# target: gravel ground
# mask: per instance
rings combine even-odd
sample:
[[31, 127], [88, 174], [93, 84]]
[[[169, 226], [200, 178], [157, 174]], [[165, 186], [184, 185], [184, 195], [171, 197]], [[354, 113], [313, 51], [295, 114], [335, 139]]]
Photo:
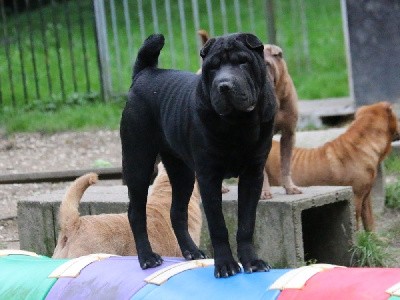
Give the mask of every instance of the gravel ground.
[[[31, 134], [26, 133], [9, 136], [0, 136], [0, 174], [10, 174], [65, 170], [85, 169], [105, 165], [116, 167], [121, 166], [121, 156], [119, 132], [115, 131], [98, 130], [86, 132], [66, 132], [49, 135], [37, 133]], [[65, 189], [70, 182], [63, 183], [17, 184], [0, 185], [0, 248], [19, 248], [17, 221], [17, 201], [32, 195], [48, 193], [55, 190]], [[120, 184], [120, 181], [104, 181], [99, 184]]]
[[[121, 156], [119, 131], [98, 130], [86, 132], [66, 132], [48, 135], [38, 133], [30, 134], [18, 134], [11, 136], [0, 136], [0, 174], [10, 174], [32, 172], [83, 169], [91, 168], [106, 163], [110, 166], [117, 167], [121, 165]], [[66, 188], [71, 182], [58, 183], [22, 184], [14, 184], [0, 185], [0, 248], [19, 249], [19, 243], [17, 223], [17, 200], [37, 194], [42, 194]], [[397, 232], [397, 234], [392, 234], [393, 240], [388, 240], [390, 247], [389, 251], [394, 255], [394, 266], [398, 266], [400, 262], [400, 244], [398, 238], [400, 234], [400, 211], [387, 211], [383, 214], [376, 217], [377, 228], [380, 233]], [[122, 183], [118, 180], [112, 181], [102, 181], [98, 184], [107, 185], [116, 185]]]

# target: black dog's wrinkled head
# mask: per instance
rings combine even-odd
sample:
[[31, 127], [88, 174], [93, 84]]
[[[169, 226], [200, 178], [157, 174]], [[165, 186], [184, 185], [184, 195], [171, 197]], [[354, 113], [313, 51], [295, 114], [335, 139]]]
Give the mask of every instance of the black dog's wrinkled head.
[[269, 120], [273, 117], [275, 99], [270, 84], [267, 80], [266, 71], [263, 54], [263, 44], [257, 37], [252, 34], [244, 33], [237, 33], [208, 40], [201, 51], [200, 54], [203, 59], [202, 73], [205, 92], [207, 98], [213, 110], [218, 114], [225, 117], [237, 112], [251, 112], [257, 107], [262, 110], [263, 118]]

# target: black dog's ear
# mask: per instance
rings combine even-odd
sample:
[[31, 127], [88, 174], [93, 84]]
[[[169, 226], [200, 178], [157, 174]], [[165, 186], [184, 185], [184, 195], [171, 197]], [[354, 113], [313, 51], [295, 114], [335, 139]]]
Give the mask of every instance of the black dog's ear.
[[244, 40], [246, 44], [246, 46], [258, 52], [263, 56], [264, 46], [262, 42], [254, 35], [250, 33], [246, 33], [245, 35], [244, 33]]
[[214, 38], [212, 38], [208, 40], [207, 41], [204, 45], [202, 49], [200, 51], [200, 56], [204, 59], [207, 54], [209, 51], [211, 47], [215, 42], [217, 40]]

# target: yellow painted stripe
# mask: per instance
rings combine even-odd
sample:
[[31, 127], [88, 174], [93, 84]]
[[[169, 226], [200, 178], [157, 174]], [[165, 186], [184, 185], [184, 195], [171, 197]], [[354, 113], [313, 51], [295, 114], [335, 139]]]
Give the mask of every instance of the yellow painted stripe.
[[269, 288], [270, 290], [275, 289], [283, 290], [286, 289], [299, 289], [303, 288], [305, 284], [311, 277], [320, 272], [334, 268], [339, 266], [327, 264], [315, 264], [307, 266], [301, 267], [290, 271], [286, 273], [275, 281]]
[[200, 260], [195, 260], [184, 262], [169, 266], [158, 271], [152, 274], [145, 278], [145, 282], [160, 285], [167, 281], [171, 277], [184, 271], [197, 268], [206, 267], [214, 264], [214, 259], [202, 259]]
[[100, 254], [93, 254], [72, 259], [61, 265], [52, 272], [48, 277], [51, 278], [77, 277], [84, 268], [93, 262], [102, 260], [116, 255], [98, 253]]
[[17, 255], [22, 255], [34, 257], [39, 257], [39, 255], [33, 252], [26, 251], [22, 250], [15, 250], [8, 249], [4, 250], [0, 250], [0, 256]]
[[399, 296], [400, 298], [400, 282], [396, 284], [387, 289], [386, 292], [387, 293], [393, 296]]

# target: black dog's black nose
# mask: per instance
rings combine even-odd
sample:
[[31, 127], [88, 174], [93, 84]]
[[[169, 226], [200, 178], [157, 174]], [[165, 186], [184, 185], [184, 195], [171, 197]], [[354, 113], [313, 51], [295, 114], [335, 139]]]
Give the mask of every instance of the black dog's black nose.
[[226, 93], [230, 92], [233, 88], [233, 87], [232, 83], [228, 82], [221, 82], [220, 84], [219, 82], [218, 89], [220, 93]]

